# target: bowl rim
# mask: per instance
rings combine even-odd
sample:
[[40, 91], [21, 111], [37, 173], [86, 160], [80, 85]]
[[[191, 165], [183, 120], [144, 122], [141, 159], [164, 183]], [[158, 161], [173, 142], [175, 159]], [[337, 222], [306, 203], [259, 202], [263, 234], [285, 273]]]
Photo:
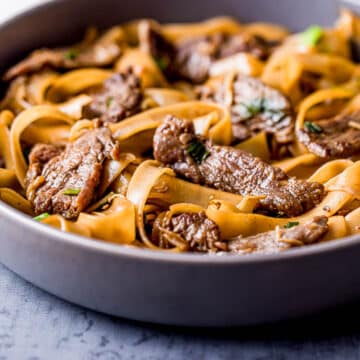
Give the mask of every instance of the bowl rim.
[[219, 255], [191, 253], [179, 253], [141, 248], [135, 246], [112, 243], [97, 239], [87, 237], [73, 233], [62, 231], [49, 225], [34, 221], [31, 217], [23, 213], [0, 200], [0, 215], [19, 223], [22, 227], [43, 235], [54, 241], [88, 250], [101, 253], [105, 255], [111, 255], [121, 257], [123, 256], [139, 260], [143, 260], [159, 262], [192, 264], [201, 265], [206, 265], [210, 263], [216, 265], [224, 265], [262, 263], [276, 262], [324, 254], [349, 248], [359, 243], [360, 235], [354, 235], [335, 240], [302, 247], [274, 254], [255, 254], [248, 256], [240, 256], [236, 254], [227, 254]]
[[[215, 255], [192, 253], [181, 253], [169, 252], [113, 243], [108, 242], [83, 236], [73, 233], [62, 231], [54, 227], [34, 221], [31, 217], [14, 208], [0, 200], [0, 216], [11, 220], [17, 222], [25, 228], [35, 232], [41, 233], [53, 241], [59, 242], [63, 245], [66, 243], [72, 246], [108, 255], [122, 257], [126, 257], [144, 261], [160, 262], [180, 264], [209, 265], [207, 264], [220, 265], [234, 265], [266, 263], [272, 263], [306, 257], [310, 257], [319, 256], [336, 251], [346, 250], [360, 243], [360, 234], [351, 235], [343, 238], [293, 249], [275, 254], [255, 254], [248, 256], [241, 256], [234, 254]], [[46, 1], [19, 12], [0, 22], [0, 32], [5, 28], [14, 24], [25, 17], [30, 16], [40, 11], [69, 0], [44, 0]]]

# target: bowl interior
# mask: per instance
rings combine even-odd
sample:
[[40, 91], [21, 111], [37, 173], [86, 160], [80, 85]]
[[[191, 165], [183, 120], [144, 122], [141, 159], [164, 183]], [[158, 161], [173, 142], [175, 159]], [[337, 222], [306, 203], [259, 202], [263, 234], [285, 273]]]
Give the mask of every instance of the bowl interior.
[[[339, 6], [348, 6], [360, 9], [360, 4], [356, 5], [355, 0], [340, 1], [332, 0], [277, 0], [276, 3], [264, 0], [222, 0], [200, 1], [186, 0], [170, 3], [164, 0], [151, 0], [151, 6], [147, 0], [137, 0], [130, 2], [115, 0], [102, 0], [100, 6], [98, 0], [55, 0], [42, 5], [12, 19], [4, 24], [0, 25], [0, 37], [6, 46], [0, 47], [0, 71], [4, 70], [31, 50], [46, 46], [59, 46], [79, 40], [87, 26], [94, 25], [104, 28], [137, 18], [154, 18], [162, 22], [184, 22], [197, 21], [215, 16], [230, 15], [244, 22], [265, 21], [283, 24], [296, 31], [302, 29], [311, 24], [331, 25], [337, 16]], [[13, 216], [6, 205], [5, 206], [0, 202], [0, 212], [9, 216]], [[36, 224], [31, 224], [22, 216], [24, 225], [34, 228], [42, 225]], [[62, 234], [61, 237], [67, 236], [76, 239], [81, 239], [77, 236], [72, 234]], [[54, 229], [48, 230], [55, 237], [61, 233]], [[308, 249], [299, 250], [299, 255], [309, 253]], [[336, 246], [325, 244], [331, 249]], [[67, 19], [68, 21], [59, 21], [59, 19]], [[110, 245], [111, 250], [114, 250], [114, 246]], [[132, 249], [125, 249], [131, 253]]]

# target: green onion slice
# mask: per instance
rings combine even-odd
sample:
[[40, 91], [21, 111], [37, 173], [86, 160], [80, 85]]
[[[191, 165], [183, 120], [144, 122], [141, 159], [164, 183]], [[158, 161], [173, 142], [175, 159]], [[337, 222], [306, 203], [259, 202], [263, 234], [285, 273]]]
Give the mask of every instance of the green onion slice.
[[74, 196], [79, 194], [81, 191], [81, 189], [77, 188], [67, 188], [69, 189], [65, 189], [63, 192], [64, 195]]
[[46, 212], [44, 213], [43, 213], [33, 218], [33, 220], [41, 222], [39, 221], [41, 221], [45, 219], [49, 216], [50, 216], [50, 214]]
[[288, 222], [288, 223], [284, 225], [284, 228], [288, 229], [293, 227], [299, 225], [299, 222], [295, 221], [292, 221]]
[[301, 34], [301, 39], [303, 44], [307, 46], [314, 46], [318, 44], [324, 33], [323, 29], [319, 26], [317, 25], [313, 25], [309, 27]]

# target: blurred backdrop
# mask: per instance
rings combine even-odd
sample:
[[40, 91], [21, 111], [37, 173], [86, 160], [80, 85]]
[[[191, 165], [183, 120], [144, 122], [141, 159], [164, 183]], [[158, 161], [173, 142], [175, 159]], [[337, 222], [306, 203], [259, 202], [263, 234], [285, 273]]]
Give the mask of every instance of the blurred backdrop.
[[47, 0], [0, 0], [0, 21], [2, 21], [8, 17], [9, 17], [23, 10], [32, 6], [46, 2]]

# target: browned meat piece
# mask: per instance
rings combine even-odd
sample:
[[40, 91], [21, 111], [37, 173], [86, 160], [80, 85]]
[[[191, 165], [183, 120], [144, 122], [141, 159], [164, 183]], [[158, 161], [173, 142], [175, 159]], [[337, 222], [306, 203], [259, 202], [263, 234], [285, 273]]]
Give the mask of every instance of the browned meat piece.
[[34, 165], [39, 164], [41, 168], [51, 159], [61, 153], [63, 149], [59, 146], [54, 145], [50, 144], [36, 144], [32, 149], [29, 155], [29, 162]]
[[116, 74], [104, 82], [103, 86], [92, 93], [93, 101], [83, 108], [83, 116], [87, 118], [99, 118], [103, 122], [110, 122], [115, 123], [140, 111], [142, 95], [140, 80], [131, 70], [125, 73]]
[[309, 222], [304, 224], [298, 225], [288, 229], [280, 228], [278, 227], [275, 231], [271, 231], [244, 238], [239, 237], [228, 242], [229, 251], [237, 253], [246, 254], [254, 253], [261, 254], [268, 254], [277, 253], [296, 246], [300, 246], [312, 244], [319, 241], [325, 234], [328, 230], [327, 217], [323, 216], [318, 216]]
[[41, 175], [44, 165], [53, 158], [59, 155], [64, 150], [61, 147], [50, 144], [36, 144], [31, 150], [29, 157], [29, 166], [25, 180], [27, 188], [31, 187], [31, 185], [37, 177]]
[[355, 112], [347, 115], [341, 114], [333, 118], [319, 121], [315, 123], [305, 122], [305, 128], [297, 131], [297, 136], [300, 142], [304, 144], [308, 149], [309, 151], [322, 158], [330, 158], [347, 157], [356, 154], [360, 152], [360, 112]]
[[159, 67], [169, 78], [173, 77], [176, 72], [176, 69], [174, 65], [174, 59], [176, 58], [176, 54], [177, 50], [174, 44], [163, 36], [159, 30], [155, 28], [157, 26], [147, 21], [145, 21], [140, 24], [139, 29], [139, 34], [140, 48], [147, 53], [153, 56]]
[[[264, 84], [258, 79], [243, 75], [238, 75], [234, 77], [230, 89], [228, 82], [224, 79], [220, 79], [203, 86], [199, 89], [199, 93], [201, 100], [210, 101], [229, 106], [232, 114], [233, 130], [233, 135], [236, 141], [243, 141], [262, 131], [274, 136], [277, 144], [285, 144], [293, 141], [294, 120], [292, 107], [288, 99], [279, 91]], [[231, 104], [228, 103], [231, 98]]]
[[200, 83], [206, 80], [211, 63], [215, 60], [221, 59], [235, 54], [241, 52], [248, 52], [262, 59], [268, 57], [268, 51], [264, 45], [264, 43], [259, 41], [257, 37], [251, 37], [245, 34], [232, 35], [220, 34], [215, 34], [185, 42], [176, 48], [176, 55], [174, 65], [176, 70], [175, 77], [183, 78], [194, 83]]
[[246, 152], [230, 147], [213, 145], [211, 141], [195, 136], [193, 122], [169, 116], [157, 130], [154, 137], [154, 158], [167, 166], [171, 167], [178, 175], [194, 182], [218, 189], [243, 195], [267, 196], [260, 203], [260, 209], [271, 213], [275, 213], [279, 215], [294, 216], [301, 214], [312, 208], [321, 201], [324, 195], [324, 187], [318, 183], [304, 181], [289, 177], [279, 168], [274, 167]]
[[48, 67], [56, 69], [71, 69], [85, 67], [107, 66], [112, 64], [121, 54], [121, 40], [122, 32], [118, 29], [114, 28], [90, 44], [76, 46], [73, 48], [48, 49], [46, 48], [34, 51], [26, 58], [8, 70], [4, 76], [4, 80], [8, 81], [18, 76], [36, 72]]
[[220, 231], [216, 223], [209, 219], [203, 211], [199, 213], [184, 213], [178, 214], [168, 219], [161, 214], [155, 221], [152, 232], [152, 238], [155, 243], [164, 248], [171, 247], [172, 242], [172, 238], [180, 237], [188, 243], [188, 249], [193, 251], [204, 252], [210, 251], [214, 252], [227, 249], [227, 243], [220, 240]]
[[48, 145], [37, 145], [32, 151], [30, 155], [30, 164], [26, 179], [27, 196], [34, 206], [35, 211], [38, 215], [45, 212], [52, 213], [58, 213], [69, 219], [76, 219], [81, 211], [82, 211], [96, 198], [96, 189], [99, 184], [105, 159], [109, 158], [116, 159], [119, 155], [119, 146], [112, 138], [110, 130], [106, 128], [102, 128], [86, 132], [74, 142], [67, 145], [66, 149], [59, 154], [57, 149]]
[[269, 55], [273, 45], [258, 36], [251, 36], [247, 34], [240, 34], [232, 35], [220, 33], [195, 38], [178, 44], [174, 44], [163, 36], [153, 23], [148, 22], [144, 22], [140, 29], [140, 41], [142, 48], [153, 56], [170, 81], [181, 79], [187, 80], [193, 83], [200, 83], [206, 80], [211, 63], [216, 60], [233, 55], [240, 52], [248, 52], [261, 59], [266, 59]]
[[45, 49], [41, 49], [35, 51], [28, 57], [23, 60], [8, 70], [3, 77], [5, 81], [9, 81], [19, 76], [40, 71], [47, 67], [56, 68], [54, 69], [65, 67], [65, 63], [68, 61], [64, 57], [64, 53], [60, 51]]

